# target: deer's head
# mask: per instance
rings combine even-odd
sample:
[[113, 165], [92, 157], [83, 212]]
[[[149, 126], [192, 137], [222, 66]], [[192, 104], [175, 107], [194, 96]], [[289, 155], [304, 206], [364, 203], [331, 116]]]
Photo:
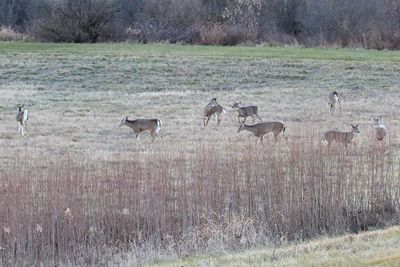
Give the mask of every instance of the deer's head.
[[124, 118], [121, 122], [119, 126], [120, 127], [121, 127], [126, 124], [126, 122], [128, 118], [127, 116], [125, 117]]
[[355, 126], [351, 124], [352, 129], [352, 133], [358, 134], [359, 133], [360, 133], [358, 129], [359, 124], [358, 124]]
[[378, 125], [377, 126], [382, 124], [382, 118], [372, 118], [374, 125]]
[[23, 109], [25, 105], [23, 104], [24, 105], [17, 104], [17, 107], [19, 112], [23, 111]]

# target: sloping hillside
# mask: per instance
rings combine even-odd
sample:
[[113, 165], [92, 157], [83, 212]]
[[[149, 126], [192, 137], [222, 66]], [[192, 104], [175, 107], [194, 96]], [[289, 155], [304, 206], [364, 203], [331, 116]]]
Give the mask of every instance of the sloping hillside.
[[218, 256], [188, 258], [176, 261], [165, 262], [155, 265], [164, 267], [171, 266], [234, 266], [240, 267], [249, 266], [400, 266], [400, 227], [396, 226], [383, 230], [378, 230], [359, 234], [333, 238], [323, 238], [307, 242], [295, 244], [292, 243], [276, 249], [270, 248], [251, 250], [241, 253], [230, 254]]

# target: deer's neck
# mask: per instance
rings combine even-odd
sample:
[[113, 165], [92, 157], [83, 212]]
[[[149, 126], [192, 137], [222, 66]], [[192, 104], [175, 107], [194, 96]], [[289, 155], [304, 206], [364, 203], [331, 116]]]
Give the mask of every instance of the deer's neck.
[[258, 129], [254, 126], [244, 124], [244, 129], [245, 129], [251, 132], [255, 133], [257, 130]]
[[351, 140], [355, 137], [357, 133], [351, 132], [347, 132], [346, 134], [349, 139]]

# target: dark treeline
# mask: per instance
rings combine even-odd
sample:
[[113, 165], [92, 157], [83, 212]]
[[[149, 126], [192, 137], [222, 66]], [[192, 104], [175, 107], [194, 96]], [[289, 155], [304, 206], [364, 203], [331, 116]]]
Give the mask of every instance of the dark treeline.
[[273, 44], [281, 44], [315, 46], [328, 46], [332, 45], [345, 47], [354, 46], [381, 49], [400, 49], [400, 0], [394, 0], [0, 0], [0, 25], [28, 35], [37, 40], [55, 42], [97, 42], [130, 40], [144, 43], [162, 41], [203, 44], [235, 45], [241, 43], [267, 42]]

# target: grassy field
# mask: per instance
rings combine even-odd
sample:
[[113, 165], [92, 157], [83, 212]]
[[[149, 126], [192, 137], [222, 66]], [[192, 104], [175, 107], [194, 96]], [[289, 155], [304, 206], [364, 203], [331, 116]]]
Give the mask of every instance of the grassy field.
[[[370, 227], [380, 227], [393, 223], [393, 214], [398, 214], [400, 189], [399, 128], [400, 52], [373, 51], [354, 49], [318, 49], [267, 47], [208, 47], [161, 44], [50, 44], [2, 42], [0, 46], [0, 197], [0, 225], [3, 229], [0, 245], [7, 252], [0, 255], [1, 264], [41, 263], [46, 261], [53, 265], [69, 262], [73, 265], [98, 264], [108, 265], [115, 254], [134, 251], [134, 265], [186, 255], [232, 251], [274, 244], [281, 239], [302, 240], [325, 234], [341, 234]], [[247, 132], [236, 133], [238, 125], [236, 112], [229, 107], [235, 102], [259, 105], [259, 114], [264, 121], [278, 120], [285, 123], [288, 144], [281, 142], [272, 150], [272, 139], [264, 146], [254, 147], [255, 137]], [[143, 134], [144, 147], [139, 146], [128, 128], [118, 126], [124, 116], [158, 118], [163, 122], [164, 139], [149, 145], [150, 135]], [[350, 131], [350, 123], [360, 124], [357, 144], [346, 153], [341, 145], [330, 151], [320, 142], [323, 132], [334, 129]], [[219, 128], [211, 120], [207, 129], [202, 126], [202, 110], [212, 97], [217, 97], [219, 102], [226, 110]], [[30, 115], [26, 138], [19, 136], [15, 119], [16, 103], [27, 103]], [[372, 116], [383, 116], [389, 134], [382, 145], [373, 139]], [[335, 89], [342, 97], [342, 114], [329, 114], [328, 94]], [[212, 258], [194, 265], [224, 265], [225, 258]]]
[[[166, 140], [183, 142], [187, 146], [192, 146], [204, 138], [216, 144], [222, 138], [230, 138], [242, 143], [247, 137], [234, 134], [237, 126], [234, 114], [227, 112], [220, 130], [203, 131], [201, 127], [202, 109], [211, 97], [216, 96], [221, 104], [229, 111], [229, 106], [236, 100], [246, 104], [258, 104], [263, 120], [281, 120], [287, 123], [288, 134], [292, 135], [293, 125], [319, 123], [317, 128], [326, 129], [335, 128], [347, 130], [351, 122], [360, 123], [363, 132], [370, 130], [370, 116], [381, 115], [391, 122], [389, 127], [398, 124], [397, 111], [400, 105], [396, 98], [399, 87], [400, 53], [357, 50], [245, 47], [201, 47], [161, 45], [110, 44], [80, 45], [67, 44], [0, 43], [0, 91], [2, 98], [0, 105], [0, 141], [4, 156], [11, 152], [48, 153], [61, 153], [72, 149], [75, 153], [90, 154], [106, 160], [112, 159], [114, 153], [135, 153], [140, 149], [132, 141], [128, 129], [117, 129], [119, 121], [126, 115], [130, 117], [156, 117], [162, 119], [166, 134]], [[29, 139], [22, 139], [15, 136], [14, 108], [16, 103], [23, 103], [28, 101], [32, 102], [29, 135]], [[343, 116], [332, 118], [327, 112], [327, 96], [332, 89], [339, 91], [343, 99]], [[29, 145], [24, 145], [29, 140]]]

